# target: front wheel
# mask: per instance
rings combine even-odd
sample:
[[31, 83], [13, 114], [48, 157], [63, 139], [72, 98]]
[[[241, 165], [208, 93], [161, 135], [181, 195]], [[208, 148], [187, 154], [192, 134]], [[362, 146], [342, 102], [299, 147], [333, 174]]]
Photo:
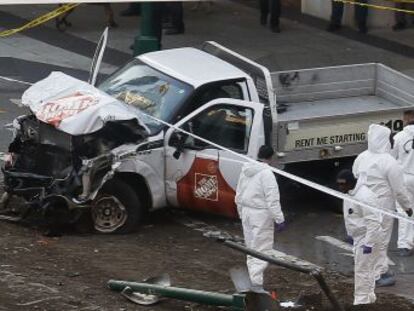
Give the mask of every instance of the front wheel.
[[134, 231], [140, 222], [143, 214], [142, 205], [137, 194], [129, 184], [117, 178], [115, 178], [108, 181], [102, 188], [92, 204], [91, 209], [91, 214], [94, 228], [97, 232], [106, 234], [117, 233], [128, 233]]

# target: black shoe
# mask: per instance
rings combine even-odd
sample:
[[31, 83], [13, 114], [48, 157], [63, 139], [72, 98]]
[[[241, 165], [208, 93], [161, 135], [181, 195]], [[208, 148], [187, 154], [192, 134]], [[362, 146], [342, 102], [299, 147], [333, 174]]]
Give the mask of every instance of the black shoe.
[[360, 25], [358, 28], [358, 32], [362, 34], [366, 34], [368, 31], [367, 26], [365, 25]]
[[385, 278], [381, 277], [380, 279], [375, 282], [376, 287], [385, 287], [394, 286], [396, 282], [394, 277], [387, 277]]
[[281, 31], [279, 25], [274, 25], [272, 26], [271, 27], [271, 31], [275, 33], [280, 33]]
[[265, 16], [261, 16], [260, 19], [260, 23], [263, 27], [264, 26], [267, 24], [267, 17]]
[[46, 237], [61, 237], [63, 235], [61, 230], [58, 230], [60, 229], [54, 227], [50, 227], [45, 230], [42, 235]]
[[166, 35], [173, 35], [182, 34], [184, 33], [184, 29], [172, 28], [168, 28], [170, 29], [166, 29], [164, 33]]
[[129, 8], [126, 9], [120, 12], [120, 15], [126, 17], [135, 16], [139, 16], [141, 14], [140, 10], [133, 9]]
[[397, 24], [393, 25], [392, 30], [395, 31], [400, 31], [406, 29], [406, 24], [404, 23], [399, 22], [401, 23], [395, 23]]
[[408, 257], [413, 255], [413, 250], [406, 248], [401, 248], [399, 251], [399, 256], [402, 257]]
[[337, 31], [341, 29], [341, 25], [337, 24], [331, 24], [333, 23], [329, 24], [326, 30], [329, 32], [333, 32]]

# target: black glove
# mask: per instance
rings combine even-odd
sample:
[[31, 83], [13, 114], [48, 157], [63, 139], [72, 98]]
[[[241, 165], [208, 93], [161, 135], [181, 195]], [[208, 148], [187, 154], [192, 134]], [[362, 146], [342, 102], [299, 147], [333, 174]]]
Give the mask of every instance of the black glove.
[[406, 210], [405, 211], [408, 216], [408, 217], [412, 217], [413, 214], [413, 210], [410, 208]]

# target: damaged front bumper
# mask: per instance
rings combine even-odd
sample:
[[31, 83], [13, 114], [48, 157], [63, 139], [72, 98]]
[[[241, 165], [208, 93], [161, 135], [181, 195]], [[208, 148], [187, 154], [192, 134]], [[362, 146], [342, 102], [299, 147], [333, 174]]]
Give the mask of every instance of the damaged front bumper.
[[10, 195], [16, 195], [25, 199], [28, 203], [33, 205], [44, 206], [45, 202], [58, 199], [66, 204], [68, 209], [72, 209], [86, 206], [95, 198], [97, 193], [106, 181], [112, 178], [119, 163], [114, 163], [114, 156], [111, 154], [105, 154], [92, 159], [83, 160], [82, 165], [79, 171], [72, 170], [65, 178], [59, 179], [48, 176], [18, 171], [16, 169], [3, 167], [2, 170], [4, 178], [5, 191]]
[[98, 132], [82, 136], [72, 136], [57, 130], [46, 124], [39, 122], [32, 116], [26, 116], [18, 119], [15, 123], [15, 137], [9, 147], [9, 153], [2, 169], [4, 177], [4, 190], [10, 196], [22, 197], [26, 203], [25, 211], [42, 211], [46, 209], [62, 209], [69, 211], [91, 206], [99, 191], [108, 180], [112, 178], [125, 155], [136, 154], [136, 143], [144, 139], [139, 134], [128, 136], [122, 130], [134, 129], [133, 123], [114, 124], [111, 129], [107, 127]]

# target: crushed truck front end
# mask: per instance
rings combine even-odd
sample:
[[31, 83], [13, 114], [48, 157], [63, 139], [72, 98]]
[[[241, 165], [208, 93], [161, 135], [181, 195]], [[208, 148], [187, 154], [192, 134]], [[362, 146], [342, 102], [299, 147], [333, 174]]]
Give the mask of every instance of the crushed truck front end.
[[[126, 151], [135, 154], [136, 146], [148, 138], [148, 131], [137, 114], [131, 113], [131, 109], [108, 95], [83, 82], [59, 73], [52, 73], [49, 77], [34, 85], [26, 91], [22, 98], [23, 105], [27, 105], [31, 112], [14, 120], [12, 128], [13, 135], [2, 171], [4, 175], [4, 184], [6, 196], [16, 196], [24, 199], [26, 203], [20, 210], [21, 216], [29, 216], [34, 214], [49, 215], [55, 217], [57, 213], [62, 218], [59, 222], [73, 222], [78, 219], [85, 207], [91, 207], [97, 199], [102, 201], [100, 193], [106, 182], [113, 178], [117, 169], [121, 164]], [[97, 215], [103, 219], [108, 219], [109, 223], [116, 223], [115, 219], [123, 219], [127, 212], [118, 211], [116, 207], [110, 206], [105, 208], [98, 208], [102, 215]], [[113, 228], [123, 223], [119, 222]], [[2, 200], [8, 202], [7, 197]], [[116, 202], [114, 197], [111, 201]]]

